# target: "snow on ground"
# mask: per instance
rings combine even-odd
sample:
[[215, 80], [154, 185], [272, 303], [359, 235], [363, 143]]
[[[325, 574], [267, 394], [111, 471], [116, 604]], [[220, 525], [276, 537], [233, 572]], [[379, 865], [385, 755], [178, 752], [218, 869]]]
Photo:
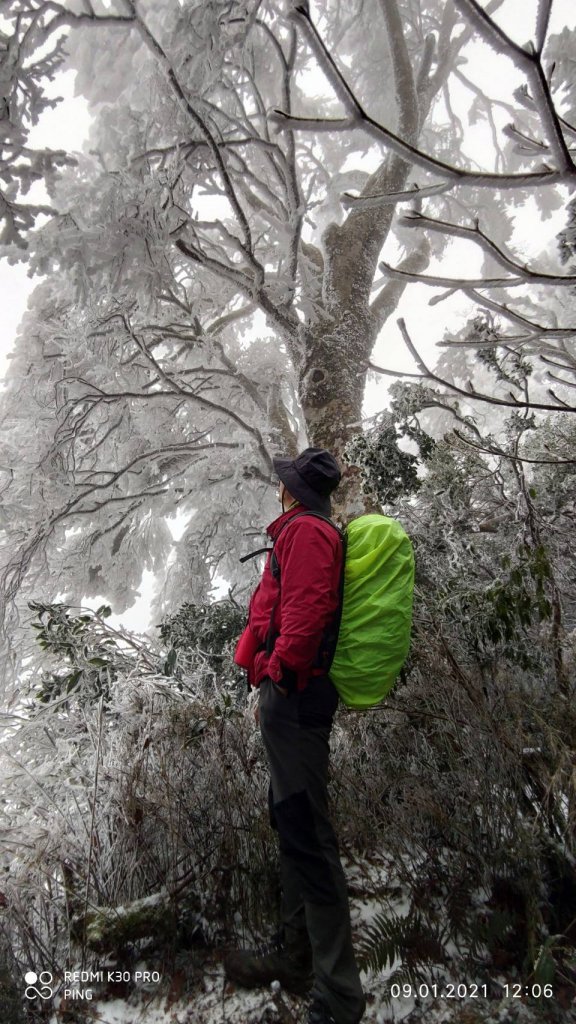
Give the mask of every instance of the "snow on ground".
[[[226, 982], [221, 966], [213, 964], [206, 973], [202, 989], [173, 1003], [167, 995], [139, 998], [103, 1000], [82, 1007], [77, 1015], [56, 1012], [49, 1024], [64, 1024], [88, 1021], [104, 1024], [306, 1024], [306, 1001], [288, 994], [260, 989], [252, 991], [238, 989]], [[557, 1006], [531, 1007], [518, 1000], [488, 1000], [480, 999], [454, 1000], [430, 999], [417, 1006], [398, 1000], [386, 1005], [384, 999], [386, 987], [385, 978], [370, 978], [365, 986], [370, 1001], [362, 1024], [493, 1024], [571, 1024], [576, 1021], [576, 1007], [561, 1009]]]
[[[271, 989], [244, 990], [226, 981], [222, 965], [222, 951], [190, 952], [190, 963], [169, 979], [163, 979], [161, 985], [146, 985], [136, 989], [126, 998], [99, 998], [96, 990], [91, 1002], [61, 1001], [48, 1024], [81, 1024], [85, 1021], [97, 1024], [305, 1024], [307, 1001], [279, 990], [277, 982]], [[445, 993], [434, 999], [432, 992], [420, 1000], [414, 996], [389, 1000], [389, 978], [399, 964], [395, 962], [386, 971], [363, 973], [363, 980], [368, 1002], [363, 1024], [565, 1024], [576, 1024], [576, 1003], [561, 1006], [553, 999], [529, 1006], [519, 999], [486, 999], [470, 995], [470, 982], [466, 988], [467, 996], [448, 998]], [[400, 887], [394, 880], [393, 863], [384, 859], [370, 864], [347, 862], [346, 869], [351, 897], [351, 913], [355, 942], [378, 912], [387, 906], [401, 917], [407, 915], [409, 906]], [[446, 983], [462, 980], [446, 976]], [[507, 980], [495, 978], [495, 982]]]

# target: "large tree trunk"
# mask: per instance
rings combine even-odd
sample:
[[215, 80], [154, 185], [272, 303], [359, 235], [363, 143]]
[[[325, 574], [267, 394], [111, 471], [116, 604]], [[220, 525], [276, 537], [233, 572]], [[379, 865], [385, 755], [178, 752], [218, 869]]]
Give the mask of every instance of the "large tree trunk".
[[[391, 228], [395, 207], [390, 203], [369, 211], [351, 210], [342, 225], [332, 225], [324, 235], [322, 298], [324, 315], [304, 330], [303, 347], [306, 354], [299, 371], [299, 395], [310, 443], [331, 450], [342, 464], [346, 442], [362, 429], [362, 410], [369, 360], [380, 329], [398, 302], [403, 287], [388, 286], [371, 302], [371, 293], [380, 255]], [[380, 5], [389, 43], [389, 55], [394, 72], [398, 114], [398, 131], [407, 141], [415, 142], [418, 136], [421, 118], [415, 72], [406, 47], [400, 14], [395, 0], [388, 0]], [[357, 467], [345, 466], [344, 478], [337, 493], [334, 513], [345, 521], [365, 511], [377, 511], [373, 498], [363, 494]], [[363, 196], [400, 192], [405, 188], [410, 165], [398, 156], [388, 155], [369, 179], [362, 192]], [[427, 259], [426, 246], [421, 244], [421, 249], [411, 261], [422, 268]]]
[[[310, 444], [328, 448], [344, 466], [344, 478], [335, 497], [334, 514], [344, 522], [363, 512], [379, 510], [371, 496], [363, 494], [357, 467], [346, 465], [343, 455], [347, 441], [362, 429], [362, 410], [369, 360], [380, 330], [397, 306], [405, 286], [397, 280], [388, 282], [373, 300], [371, 294], [381, 252], [390, 231], [395, 211], [395, 204], [385, 204], [367, 211], [351, 210], [342, 225], [333, 225], [326, 231], [323, 241], [323, 254], [315, 250], [322, 277], [321, 303], [325, 315], [303, 329], [301, 349], [305, 354], [298, 365], [299, 397]], [[449, 6], [445, 11], [438, 41], [427, 40], [418, 67], [408, 52], [397, 0], [379, 0], [388, 40], [388, 58], [394, 73], [398, 118], [397, 133], [408, 142], [417, 144], [424, 118], [447, 76], [455, 54], [451, 53], [451, 34], [457, 16]], [[364, 197], [401, 192], [406, 189], [411, 164], [390, 153], [370, 178], [361, 193]], [[429, 244], [422, 233], [415, 249], [406, 256], [401, 267], [411, 273], [421, 273], [429, 261]], [[434, 53], [437, 60], [436, 71], [431, 72]], [[308, 255], [314, 258], [314, 247], [308, 246]]]
[[366, 363], [373, 344], [373, 336], [366, 310], [361, 314], [349, 309], [327, 332], [309, 330], [306, 347], [308, 359], [299, 376], [299, 396], [306, 425], [309, 443], [314, 446], [326, 448], [332, 452], [344, 469], [344, 477], [335, 497], [334, 511], [337, 518], [346, 520], [374, 508], [362, 493], [357, 467], [347, 465], [344, 456], [345, 447], [350, 438], [362, 429], [362, 410], [366, 380]]
[[[393, 206], [385, 206], [377, 217], [362, 213], [351, 213], [341, 227], [333, 225], [326, 233], [324, 240], [325, 251], [323, 293], [325, 315], [306, 328], [304, 334], [305, 359], [299, 369], [299, 396], [310, 443], [330, 450], [345, 467], [344, 479], [338, 490], [335, 512], [339, 518], [347, 520], [364, 512], [379, 510], [373, 499], [362, 492], [357, 467], [345, 465], [343, 454], [347, 442], [362, 429], [362, 410], [369, 360], [380, 329], [400, 295], [396, 292], [392, 305], [378, 300], [371, 304], [370, 295], [379, 257], [392, 223]], [[403, 160], [391, 157], [371, 179], [365, 192], [399, 191], [404, 187], [409, 167]]]

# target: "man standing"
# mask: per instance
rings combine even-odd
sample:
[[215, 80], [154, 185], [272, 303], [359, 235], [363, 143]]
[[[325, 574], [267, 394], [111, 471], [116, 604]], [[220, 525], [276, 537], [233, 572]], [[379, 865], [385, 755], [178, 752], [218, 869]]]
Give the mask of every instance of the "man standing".
[[277, 951], [262, 955], [246, 949], [229, 954], [225, 961], [227, 977], [251, 988], [279, 980], [287, 989], [302, 992], [312, 987], [308, 1024], [358, 1024], [366, 1006], [353, 951], [347, 889], [328, 809], [329, 738], [338, 696], [325, 668], [327, 632], [338, 614], [343, 545], [336, 527], [318, 516], [302, 514], [308, 511], [331, 516], [330, 496], [342, 477], [334, 458], [326, 449], [308, 448], [295, 459], [273, 459], [280, 482], [279, 493], [283, 513], [266, 529], [274, 544], [273, 556], [268, 555], [262, 578], [250, 601], [248, 625], [239, 642], [234, 660], [248, 670], [249, 683], [259, 689], [259, 722], [270, 769], [270, 819], [279, 836], [282, 895], [283, 946]]

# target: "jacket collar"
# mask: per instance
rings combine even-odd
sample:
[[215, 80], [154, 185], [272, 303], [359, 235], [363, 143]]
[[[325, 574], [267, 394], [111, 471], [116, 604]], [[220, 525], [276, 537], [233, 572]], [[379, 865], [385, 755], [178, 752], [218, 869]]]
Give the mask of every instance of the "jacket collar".
[[275, 540], [283, 526], [287, 522], [296, 515], [304, 511], [308, 511], [307, 507], [299, 503], [298, 505], [284, 512], [267, 527], [266, 531], [273, 541]]

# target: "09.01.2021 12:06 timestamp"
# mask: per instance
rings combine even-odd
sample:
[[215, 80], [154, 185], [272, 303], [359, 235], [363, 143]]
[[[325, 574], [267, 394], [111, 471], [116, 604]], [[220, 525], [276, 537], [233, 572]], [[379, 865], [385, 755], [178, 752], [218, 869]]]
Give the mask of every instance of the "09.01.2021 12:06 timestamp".
[[[471, 983], [451, 983], [441, 984], [424, 982], [418, 985], [406, 984], [392, 984], [390, 988], [390, 994], [393, 999], [401, 999], [416, 998], [423, 999], [430, 998], [453, 999], [488, 998], [488, 985]], [[541, 999], [548, 999], [553, 998], [553, 988], [551, 984], [525, 984], [517, 983], [511, 984], [505, 983], [501, 985], [503, 998], [520, 999], [524, 998]]]

